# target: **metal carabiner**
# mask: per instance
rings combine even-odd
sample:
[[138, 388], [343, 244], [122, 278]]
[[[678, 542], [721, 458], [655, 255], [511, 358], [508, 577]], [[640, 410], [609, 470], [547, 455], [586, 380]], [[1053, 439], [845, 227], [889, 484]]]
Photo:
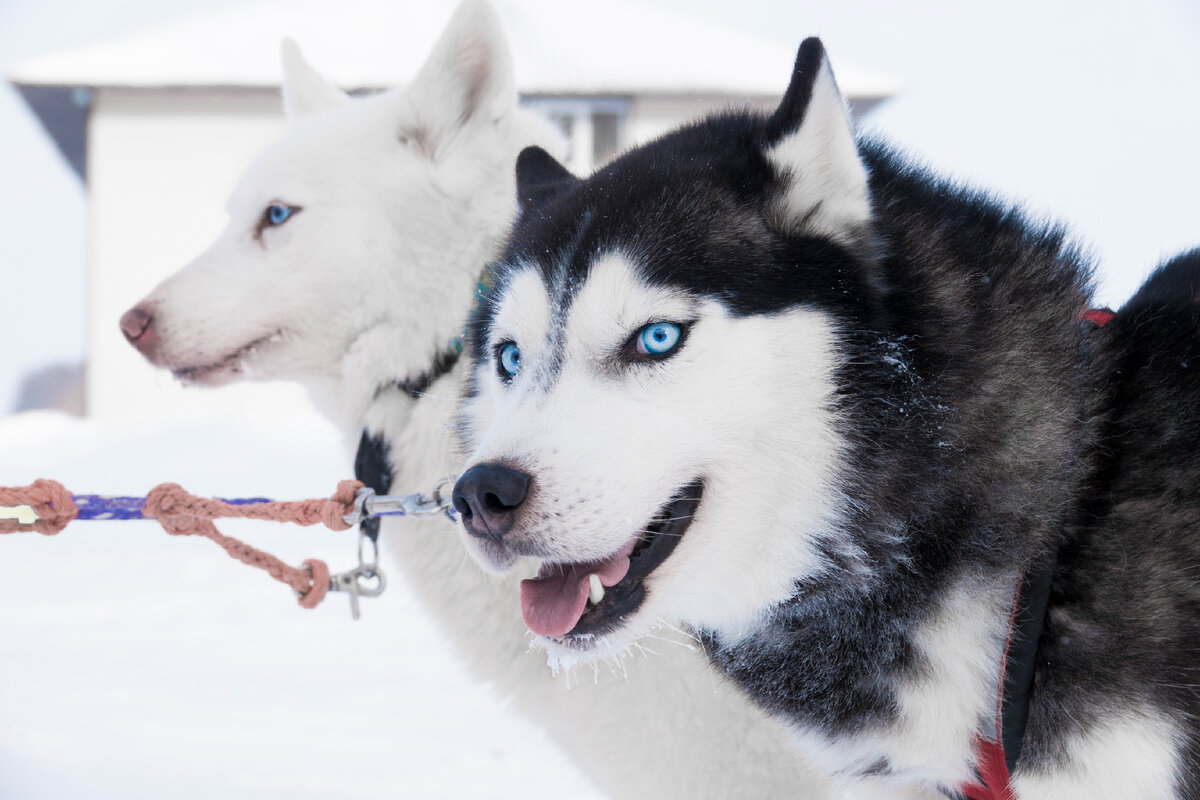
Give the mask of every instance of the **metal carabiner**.
[[362, 520], [369, 516], [366, 512], [366, 504], [369, 499], [375, 495], [375, 491], [368, 487], [362, 487], [356, 493], [354, 503], [353, 510], [344, 515], [343, 519], [346, 524], [352, 526], [356, 526], [360, 524]]
[[[421, 517], [445, 514], [450, 521], [455, 521], [454, 510], [449, 495], [444, 493], [446, 488], [453, 485], [455, 476], [447, 476], [438, 481], [430, 495], [420, 493], [405, 495], [377, 495], [374, 490], [364, 487], [356, 493], [353, 510], [343, 517], [348, 525], [360, 526], [357, 546], [358, 566], [348, 571], [331, 575], [329, 588], [330, 592], [344, 592], [350, 595], [352, 616], [356, 620], [360, 618], [359, 597], [378, 597], [386, 588], [386, 578], [379, 566], [379, 547], [376, 539], [366, 535], [361, 528], [361, 521], [371, 517], [389, 515]], [[366, 543], [370, 542], [369, 553]]]
[[407, 516], [420, 517], [446, 514], [451, 521], [455, 520], [453, 507], [449, 494], [443, 494], [446, 487], [452, 485], [455, 479], [452, 475], [442, 478], [435, 486], [431, 496], [421, 493], [402, 495], [378, 495], [369, 488], [360, 489], [356, 495], [354, 510], [343, 517], [348, 525], [358, 525], [365, 518], [377, 516]]
[[[330, 581], [329, 592], [344, 592], [349, 593], [353, 620], [359, 620], [360, 614], [359, 597], [379, 597], [387, 587], [386, 577], [383, 572], [377, 567], [371, 570], [365, 570], [361, 565], [348, 571], [331, 576]], [[374, 586], [369, 582], [373, 580]]]
[[[357, 545], [358, 567], [369, 573], [377, 571], [379, 562], [379, 547], [377, 539], [367, 535], [360, 528]], [[369, 542], [371, 550], [371, 557], [369, 561], [365, 558], [364, 547], [364, 542]]]

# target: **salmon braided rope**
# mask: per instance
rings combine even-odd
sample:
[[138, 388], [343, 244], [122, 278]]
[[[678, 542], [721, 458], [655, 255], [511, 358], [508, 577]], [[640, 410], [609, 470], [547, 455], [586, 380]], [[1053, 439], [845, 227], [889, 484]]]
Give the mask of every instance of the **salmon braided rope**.
[[78, 515], [78, 509], [70, 492], [59, 482], [39, 478], [32, 485], [25, 487], [0, 487], [0, 507], [30, 506], [39, 519], [32, 523], [22, 523], [16, 519], [0, 519], [0, 534], [27, 531], [33, 531], [48, 535], [54, 535], [62, 531]]
[[[356, 494], [364, 485], [356, 480], [340, 481], [332, 498], [295, 501], [269, 501], [235, 505], [217, 499], [194, 496], [175, 483], [160, 484], [150, 491], [141, 510], [142, 517], [156, 520], [169, 535], [200, 535], [215, 542], [233, 558], [264, 571], [275, 579], [288, 585], [297, 593], [301, 607], [314, 609], [329, 591], [330, 570], [322, 560], [308, 559], [300, 569], [290, 566], [271, 555], [220, 532], [212, 522], [219, 518], [244, 518], [292, 523], [307, 526], [322, 524], [336, 532], [353, 527], [344, 518], [355, 510]], [[30, 506], [39, 518], [34, 523], [23, 523], [15, 519], [0, 519], [0, 534], [27, 531], [52, 535], [61, 531], [78, 516], [79, 510], [70, 492], [58, 482], [40, 479], [29, 486], [13, 488], [0, 487], [0, 507]]]

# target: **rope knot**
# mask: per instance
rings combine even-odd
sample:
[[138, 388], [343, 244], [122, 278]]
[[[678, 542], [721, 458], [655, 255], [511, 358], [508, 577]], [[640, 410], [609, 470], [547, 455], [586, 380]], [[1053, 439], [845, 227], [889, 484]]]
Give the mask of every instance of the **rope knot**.
[[357, 492], [364, 487], [363, 482], [356, 480], [344, 480], [339, 482], [337, 489], [331, 498], [326, 502], [322, 511], [322, 522], [330, 529], [335, 531], [346, 530], [353, 527], [345, 521], [345, 517], [355, 510]]
[[311, 586], [299, 595], [299, 604], [303, 609], [314, 609], [324, 598], [329, 589], [331, 573], [329, 568], [323, 561], [315, 559], [308, 559], [303, 562], [307, 572], [311, 577]]
[[23, 524], [14, 519], [0, 520], [0, 533], [5, 533], [30, 530], [47, 535], [53, 535], [62, 531], [78, 514], [78, 509], [71, 494], [62, 484], [52, 480], [37, 479], [30, 486], [13, 489], [0, 489], [0, 505], [13, 507], [17, 506], [28, 505], [39, 518], [31, 524]]
[[183, 518], [194, 518], [202, 516], [196, 506], [195, 497], [175, 483], [164, 483], [156, 486], [149, 492], [142, 510], [143, 517], [157, 519], [169, 533], [178, 534], [185, 533], [180, 524]]

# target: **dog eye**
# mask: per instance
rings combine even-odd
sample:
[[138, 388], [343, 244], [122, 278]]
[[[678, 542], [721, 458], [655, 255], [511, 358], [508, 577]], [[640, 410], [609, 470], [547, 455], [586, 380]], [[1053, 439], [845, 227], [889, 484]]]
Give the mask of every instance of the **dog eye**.
[[514, 342], [506, 342], [498, 346], [496, 353], [499, 374], [502, 381], [509, 382], [515, 377], [520, 370], [521, 364], [521, 355], [519, 347]]
[[669, 322], [657, 322], [645, 326], [635, 335], [635, 347], [638, 354], [652, 358], [661, 358], [665, 357], [678, 347], [683, 338], [683, 329], [680, 325]]
[[281, 225], [289, 219], [298, 209], [295, 207], [277, 203], [268, 206], [264, 213], [264, 222], [272, 226], [277, 226]]

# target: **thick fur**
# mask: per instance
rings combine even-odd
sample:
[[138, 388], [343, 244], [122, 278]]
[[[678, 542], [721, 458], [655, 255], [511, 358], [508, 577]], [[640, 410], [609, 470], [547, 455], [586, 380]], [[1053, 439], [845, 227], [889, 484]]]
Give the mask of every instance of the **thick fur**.
[[[498, 21], [486, 3], [466, 2], [410, 87], [352, 101], [317, 74], [291, 45], [285, 46], [285, 104], [292, 118], [286, 133], [253, 164], [230, 200], [230, 225], [208, 251], [152, 292], [141, 305], [154, 315], [153, 361], [195, 382], [212, 384], [241, 379], [302, 380], [354, 443], [365, 428], [373, 447], [368, 472], [392, 474], [395, 492], [426, 490], [458, 468], [451, 427], [461, 369], [436, 380], [418, 400], [395, 388], [396, 380], [418, 383], [465, 324], [479, 274], [494, 256], [515, 212], [514, 160], [524, 145], [562, 146], [545, 122], [517, 109], [506, 49]], [[493, 684], [517, 711], [545, 727], [595, 785], [618, 798], [827, 797], [829, 792], [792, 753], [783, 730], [713, 671], [691, 639], [664, 630], [654, 658], [635, 657], [566, 679], [552, 675], [543, 658], [530, 653], [514, 582], [493, 580], [472, 565], [445, 519], [384, 521], [384, 551], [419, 591], [474, 675]], [[285, 224], [263, 228], [264, 209], [276, 201], [301, 208]]]
[[[532, 486], [501, 541], [464, 536], [480, 563], [502, 572], [521, 555], [563, 564], [602, 559], [638, 535], [679, 488], [703, 479], [701, 504], [672, 554], [646, 578], [644, 600], [602, 633], [542, 640], [553, 658], [577, 663], [622, 650], [663, 620], [698, 630], [715, 665], [793, 732], [797, 746], [839, 776], [954, 792], [976, 774], [973, 738], [991, 719], [1013, 597], [1026, 572], [1058, 559], [1022, 753], [1013, 777], [1020, 799], [1199, 797], [1200, 657], [1200, 303], [1200, 255], [1170, 263], [1102, 330], [1079, 320], [1091, 294], [1089, 266], [1062, 233], [974, 191], [940, 180], [880, 142], [855, 141], [820, 43], [809, 39], [800, 49], [792, 84], [775, 114], [731, 113], [701, 121], [628, 153], [585, 181], [559, 175], [541, 154], [522, 155], [518, 179], [526, 203], [489, 296], [471, 325], [471, 381], [458, 424], [472, 464], [497, 462], [528, 472]], [[665, 320], [685, 329], [681, 346], [663, 360], [637, 359], [628, 346], [643, 326]], [[521, 368], [510, 380], [497, 362], [505, 343], [520, 346]]]

